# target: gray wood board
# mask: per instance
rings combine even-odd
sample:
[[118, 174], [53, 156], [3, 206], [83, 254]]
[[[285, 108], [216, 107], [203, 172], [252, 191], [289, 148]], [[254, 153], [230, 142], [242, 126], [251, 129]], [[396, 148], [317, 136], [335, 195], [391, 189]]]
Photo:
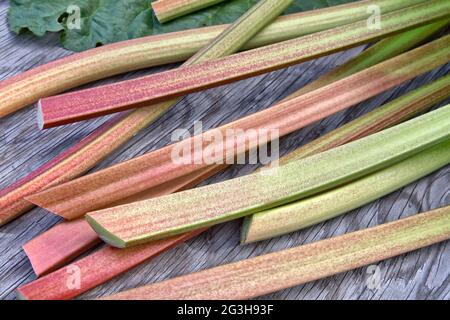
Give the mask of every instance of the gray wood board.
[[[81, 298], [93, 298], [208, 268], [288, 248], [391, 221], [431, 209], [450, 204], [450, 165], [433, 174], [355, 211], [302, 231], [256, 244], [239, 246], [240, 221], [225, 223], [215, 227], [200, 236], [161, 255], [85, 294]], [[200, 93], [187, 96], [171, 110], [100, 164], [95, 170], [140, 155], [168, 144], [172, 130], [178, 128], [192, 128], [194, 121], [202, 120], [204, 129], [212, 128], [265, 108], [361, 51], [360, 47], [296, 66]], [[448, 241], [379, 263], [381, 286], [375, 289], [366, 285], [372, 276], [366, 267], [265, 296], [270, 299], [450, 299], [449, 273], [450, 246]], [[0, 120], [0, 188], [5, 187], [35, 169], [84, 137], [107, 118], [98, 119], [42, 132], [36, 128], [34, 108], [30, 107]], [[20, 246], [61, 220], [43, 209], [35, 209], [0, 229], [0, 299], [15, 299], [15, 288], [35, 279], [31, 266]], [[18, 37], [10, 33], [7, 26], [7, 2], [1, 1], [0, 9], [0, 80], [71, 53], [61, 48], [54, 34], [39, 39], [27, 34]], [[448, 73], [449, 64], [356, 106], [294, 133], [281, 141], [281, 150], [283, 154], [409, 91]], [[251, 172], [255, 166], [232, 166], [207, 182], [215, 182]], [[106, 83], [120, 79], [126, 79], [167, 69], [167, 66], [132, 73], [99, 82]]]

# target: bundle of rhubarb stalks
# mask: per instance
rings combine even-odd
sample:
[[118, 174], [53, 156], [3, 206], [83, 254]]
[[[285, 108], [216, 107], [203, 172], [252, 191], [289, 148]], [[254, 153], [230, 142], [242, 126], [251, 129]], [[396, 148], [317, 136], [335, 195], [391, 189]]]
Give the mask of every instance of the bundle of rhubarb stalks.
[[[262, 0], [232, 24], [177, 32], [121, 42], [79, 53], [31, 70], [0, 83], [0, 117], [33, 103], [37, 104], [37, 124], [45, 129], [123, 111], [56, 158], [0, 192], [0, 223], [5, 224], [37, 205], [66, 219], [25, 244], [24, 248], [38, 279], [17, 289], [23, 299], [68, 299], [73, 298], [198, 235], [214, 225], [243, 217], [242, 244], [264, 240], [308, 227], [353, 210], [426, 176], [450, 163], [450, 105], [426, 112], [450, 96], [450, 76], [446, 75], [406, 94], [299, 148], [263, 170], [219, 183], [196, 187], [201, 182], [226, 168], [230, 155], [246, 154], [264, 141], [260, 133], [275, 128], [281, 137], [355, 105], [449, 62], [450, 58], [450, 35], [442, 35], [450, 20], [450, 2], [443, 0], [400, 0], [358, 1], [334, 7], [281, 16], [293, 0]], [[450, 205], [375, 227], [183, 276], [116, 294], [106, 299], [249, 299], [363, 266], [450, 239]], [[166, 112], [185, 95], [283, 68], [339, 51], [369, 43], [373, 44], [360, 54], [270, 107], [235, 121], [135, 158], [89, 174], [89, 170]], [[179, 68], [131, 80], [65, 93], [74, 87], [120, 73], [186, 60]], [[153, 2], [156, 15], [164, 22], [220, 1], [192, 0], [188, 1], [163, 0]], [[173, 161], [173, 150], [187, 149], [194, 154], [216, 150], [217, 161]], [[208, 139], [216, 134], [226, 135], [230, 129], [256, 132], [251, 136], [235, 136], [225, 141]], [[374, 27], [367, 21], [372, 14], [369, 5], [380, 8], [380, 27]], [[82, 278], [78, 286], [66, 286], [71, 269], [76, 267]], [[107, 243], [83, 258], [77, 258], [102, 242]], [[203, 141], [199, 150], [193, 147], [197, 138]]]

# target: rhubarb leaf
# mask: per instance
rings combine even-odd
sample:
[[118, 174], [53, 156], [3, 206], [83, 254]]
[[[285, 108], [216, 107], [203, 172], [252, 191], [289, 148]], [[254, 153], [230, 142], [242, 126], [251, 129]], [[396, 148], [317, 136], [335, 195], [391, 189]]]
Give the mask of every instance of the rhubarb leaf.
[[[227, 1], [174, 20], [168, 23], [160, 24], [157, 20], [150, 6], [151, 0], [61, 0], [56, 2], [51, 0], [10, 0], [9, 21], [10, 29], [17, 34], [28, 30], [38, 36], [43, 36], [47, 32], [62, 32], [61, 39], [62, 45], [67, 49], [74, 51], [81, 51], [105, 44], [150, 35], [233, 22], [257, 2], [259, 0], [235, 0]], [[292, 13], [351, 2], [356, 0], [295, 0], [287, 12]], [[69, 6], [78, 6], [80, 10], [79, 14], [80, 20], [79, 29], [75, 23], [68, 26], [68, 16], [76, 18], [77, 12], [68, 10]]]

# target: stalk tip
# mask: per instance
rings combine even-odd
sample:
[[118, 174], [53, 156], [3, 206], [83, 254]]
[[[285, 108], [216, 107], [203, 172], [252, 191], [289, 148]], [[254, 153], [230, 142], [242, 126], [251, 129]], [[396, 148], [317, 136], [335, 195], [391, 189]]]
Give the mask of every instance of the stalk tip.
[[110, 232], [99, 223], [93, 217], [88, 214], [86, 214], [85, 218], [86, 220], [94, 231], [98, 234], [99, 238], [103, 240], [106, 243], [114, 247], [123, 249], [127, 247], [127, 243], [121, 239]]
[[44, 117], [42, 109], [41, 101], [40, 99], [37, 103], [37, 123], [40, 130], [43, 130], [44, 128]]
[[248, 234], [249, 236], [249, 229], [252, 224], [252, 221], [253, 215], [248, 216], [244, 217], [242, 224], [241, 231], [241, 240], [240, 238], [241, 245], [249, 244], [249, 243], [253, 242], [253, 241], [249, 239]]
[[26, 296], [21, 290], [21, 288], [18, 288], [16, 291], [16, 296], [18, 300], [29, 300]]

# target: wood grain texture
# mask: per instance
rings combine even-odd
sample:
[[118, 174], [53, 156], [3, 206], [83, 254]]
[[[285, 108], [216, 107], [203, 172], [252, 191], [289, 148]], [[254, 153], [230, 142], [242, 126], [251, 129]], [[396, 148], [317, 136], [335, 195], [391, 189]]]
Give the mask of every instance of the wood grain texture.
[[[81, 298], [93, 298], [223, 264], [240, 260], [318, 240], [394, 220], [420, 212], [450, 204], [450, 165], [420, 181], [351, 213], [302, 231], [256, 244], [239, 246], [240, 220], [217, 226], [184, 245], [180, 246], [85, 294]], [[267, 107], [362, 50], [356, 48], [344, 53], [339, 53], [297, 66], [186, 97], [178, 105], [97, 167], [102, 168], [169, 144], [172, 130], [179, 128], [192, 128], [194, 121], [201, 120], [205, 129], [223, 124]], [[381, 279], [381, 289], [372, 290], [367, 287], [368, 269], [363, 268], [273, 294], [263, 298], [276, 299], [450, 299], [450, 267], [450, 243], [446, 242], [380, 263]], [[22, 177], [77, 141], [107, 119], [105, 118], [41, 132], [33, 122], [35, 108], [27, 108], [0, 121], [0, 189]], [[34, 209], [27, 214], [0, 229], [0, 299], [15, 299], [15, 288], [34, 279], [32, 268], [20, 246], [58, 222], [58, 218], [40, 209]], [[0, 2], [0, 79], [4, 79], [40, 64], [70, 54], [59, 47], [57, 36], [49, 36], [39, 39], [26, 35], [16, 37], [7, 30], [7, 2]], [[358, 106], [317, 123], [289, 136], [281, 142], [281, 151], [285, 153], [412, 89], [448, 73], [450, 65], [447, 65]], [[219, 181], [254, 171], [255, 166], [234, 166], [208, 182]], [[167, 69], [167, 67], [137, 72], [114, 78], [124, 80]], [[112, 79], [98, 83], [112, 83]], [[449, 99], [439, 105], [449, 104]]]

